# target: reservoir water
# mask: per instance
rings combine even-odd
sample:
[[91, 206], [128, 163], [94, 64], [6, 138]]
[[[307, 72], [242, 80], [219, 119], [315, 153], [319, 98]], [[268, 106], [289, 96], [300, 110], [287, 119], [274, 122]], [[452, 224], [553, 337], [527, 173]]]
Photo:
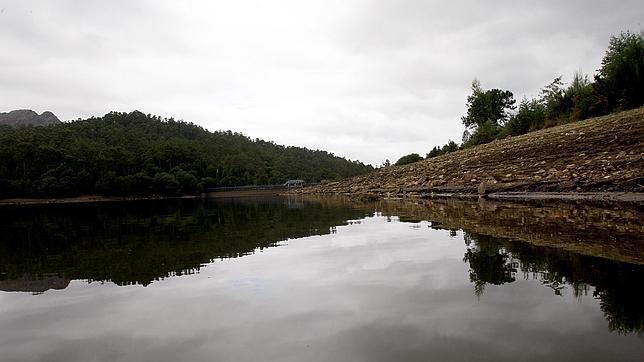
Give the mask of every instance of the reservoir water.
[[452, 200], [355, 202], [343, 199], [265, 198], [149, 201], [0, 208], [0, 361], [507, 361], [644, 361], [644, 220], [641, 206], [564, 204], [517, 204]]

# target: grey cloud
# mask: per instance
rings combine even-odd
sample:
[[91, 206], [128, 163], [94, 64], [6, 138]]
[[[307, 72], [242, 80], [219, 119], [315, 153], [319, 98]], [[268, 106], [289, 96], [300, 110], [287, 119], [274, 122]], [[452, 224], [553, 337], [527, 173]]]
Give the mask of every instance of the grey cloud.
[[517, 98], [534, 95], [556, 76], [563, 75], [566, 81], [578, 70], [592, 74], [598, 66], [610, 36], [622, 30], [641, 30], [640, 14], [644, 8], [640, 1], [508, 1], [369, 1], [285, 1], [277, 4], [260, 1], [203, 1], [177, 4], [171, 1], [120, 1], [107, 3], [98, 1], [0, 1], [0, 44], [0, 109], [28, 108], [54, 111], [62, 120], [103, 114], [111, 110], [126, 111], [135, 110], [192, 121], [212, 130], [231, 129], [276, 142], [322, 149], [375, 164], [412, 152], [424, 153], [449, 139], [459, 140], [463, 130], [458, 118], [463, 114], [471, 80], [477, 76], [485, 88], [497, 87], [512, 90]]

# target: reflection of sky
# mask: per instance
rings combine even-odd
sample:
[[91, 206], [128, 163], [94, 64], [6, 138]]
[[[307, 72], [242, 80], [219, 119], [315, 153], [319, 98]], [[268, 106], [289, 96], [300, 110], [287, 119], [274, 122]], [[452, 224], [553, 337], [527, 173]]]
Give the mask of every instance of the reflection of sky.
[[448, 232], [429, 229], [428, 223], [412, 224], [386, 221], [382, 216], [337, 228], [338, 233], [285, 241], [281, 247], [267, 249], [248, 257], [218, 261], [203, 268], [200, 274], [166, 279], [143, 287], [73, 281], [66, 290], [52, 290], [38, 296], [21, 293], [0, 293], [0, 349], [3, 361], [90, 361], [190, 361], [194, 360], [221, 361], [257, 360], [266, 361], [511, 360], [634, 360], [644, 352], [641, 338], [610, 333], [597, 301], [589, 296], [578, 300], [567, 290], [561, 298], [538, 281], [521, 279], [502, 286], [487, 286], [479, 300], [468, 278], [468, 266], [462, 260], [465, 249], [462, 234], [450, 239]]

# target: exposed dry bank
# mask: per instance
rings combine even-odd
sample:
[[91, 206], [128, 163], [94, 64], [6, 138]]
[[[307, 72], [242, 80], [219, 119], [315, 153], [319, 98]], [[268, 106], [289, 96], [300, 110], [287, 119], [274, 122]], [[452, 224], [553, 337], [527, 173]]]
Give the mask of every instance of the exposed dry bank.
[[433, 193], [476, 193], [483, 182], [486, 192], [530, 191], [535, 192], [592, 192], [613, 191], [644, 192], [644, 107], [634, 110], [563, 125], [493, 142], [407, 165], [387, 167], [365, 175], [302, 189], [302, 193], [369, 194], [383, 196], [421, 196]]

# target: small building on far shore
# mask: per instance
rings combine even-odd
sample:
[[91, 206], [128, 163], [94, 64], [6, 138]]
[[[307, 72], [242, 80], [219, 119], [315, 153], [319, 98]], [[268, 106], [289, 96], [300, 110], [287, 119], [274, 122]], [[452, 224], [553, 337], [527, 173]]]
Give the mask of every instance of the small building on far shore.
[[305, 181], [300, 179], [296, 179], [292, 180], [289, 180], [284, 183], [284, 186], [288, 188], [298, 187], [302, 187], [305, 185]]

